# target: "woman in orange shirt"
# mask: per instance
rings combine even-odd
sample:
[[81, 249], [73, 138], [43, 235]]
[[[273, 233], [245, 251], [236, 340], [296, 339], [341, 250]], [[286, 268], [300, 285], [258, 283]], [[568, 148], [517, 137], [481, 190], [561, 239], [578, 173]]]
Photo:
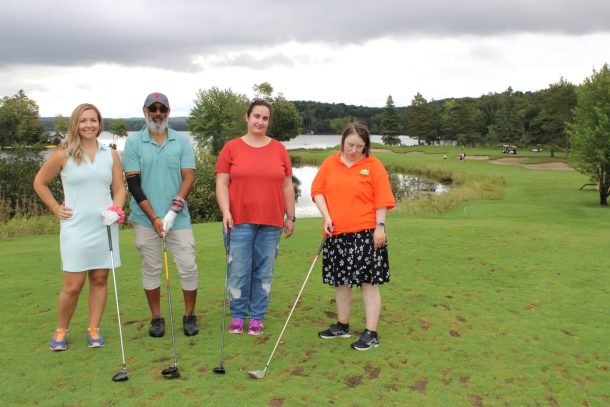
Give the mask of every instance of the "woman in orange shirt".
[[324, 219], [324, 233], [330, 236], [323, 247], [323, 282], [335, 287], [338, 322], [318, 334], [323, 339], [342, 337], [347, 338], [351, 337], [349, 322], [352, 300], [352, 285], [360, 287], [365, 309], [366, 328], [358, 340], [350, 345], [357, 350], [366, 350], [379, 346], [377, 327], [381, 305], [379, 285], [390, 281], [390, 274], [385, 229], [386, 212], [396, 205], [390, 186], [388, 174], [379, 160], [370, 155], [370, 137], [368, 129], [361, 123], [355, 122], [348, 125], [342, 134], [341, 151], [325, 160], [312, 183], [312, 197]]

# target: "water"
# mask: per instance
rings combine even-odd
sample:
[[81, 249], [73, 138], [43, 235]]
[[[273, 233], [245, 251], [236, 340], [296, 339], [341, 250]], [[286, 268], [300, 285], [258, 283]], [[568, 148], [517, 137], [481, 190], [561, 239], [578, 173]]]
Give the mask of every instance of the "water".
[[[389, 174], [391, 186], [396, 200], [409, 199], [413, 199], [424, 195], [441, 193], [447, 191], [447, 186], [418, 177], [405, 174]], [[297, 218], [301, 218], [322, 217], [316, 206], [311, 198], [311, 185], [316, 174], [319, 168], [318, 166], [295, 166], [293, 169], [293, 174], [300, 182], [300, 195], [297, 200], [295, 210]]]
[[[282, 142], [286, 147], [288, 149], [316, 149], [314, 148], [323, 149], [338, 146], [341, 140], [341, 135], [313, 135], [303, 134], [305, 135], [300, 135], [291, 140]], [[99, 140], [103, 143], [107, 145], [111, 143], [113, 138], [112, 134], [108, 132], [102, 132], [99, 137]], [[404, 145], [417, 145], [417, 140], [406, 136], [400, 136], [401, 143]], [[126, 137], [124, 138], [119, 138], [116, 142], [118, 151], [123, 152]], [[381, 136], [377, 135], [371, 135], [371, 142], [382, 144]], [[190, 136], [192, 140], [190, 132], [179, 132]], [[129, 135], [136, 133], [137, 132], [129, 132]]]
[[[301, 148], [310, 149], [323, 149], [331, 147], [339, 146], [341, 141], [341, 135], [313, 135], [303, 134], [305, 135], [300, 135], [288, 141], [283, 142], [287, 149], [297, 149]], [[399, 136], [402, 145], [417, 145], [417, 140], [406, 136]], [[371, 142], [383, 144], [382, 140], [380, 135], [371, 135]]]
[[[397, 200], [414, 198], [425, 194], [446, 192], [447, 187], [440, 184], [409, 175], [403, 174], [390, 174], [390, 180], [394, 194]], [[310, 196], [311, 192], [311, 185], [319, 167], [315, 166], [301, 166], [293, 168], [293, 172], [300, 182], [300, 195], [296, 203], [296, 214], [297, 218], [322, 217]], [[312, 149], [317, 148], [321, 149], [338, 146], [341, 140], [341, 135], [300, 135], [291, 140], [283, 142], [287, 149]], [[108, 132], [102, 132], [99, 137], [99, 141], [107, 145], [113, 142], [113, 135]], [[403, 145], [416, 145], [418, 141], [405, 136], [399, 136]], [[117, 149], [122, 154], [127, 137], [116, 139]], [[381, 136], [371, 135], [371, 141], [381, 143]], [[190, 132], [180, 132], [191, 136]], [[129, 132], [130, 135], [137, 132]]]

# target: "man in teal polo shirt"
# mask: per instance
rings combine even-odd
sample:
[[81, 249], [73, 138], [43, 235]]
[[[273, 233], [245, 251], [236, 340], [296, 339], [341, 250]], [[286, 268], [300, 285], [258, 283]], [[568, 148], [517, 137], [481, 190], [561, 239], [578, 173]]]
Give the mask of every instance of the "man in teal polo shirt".
[[194, 312], [198, 285], [198, 271], [195, 258], [195, 247], [190, 218], [186, 201], [194, 183], [195, 175], [195, 163], [193, 150], [190, 139], [185, 135], [177, 132], [167, 126], [170, 109], [168, 99], [164, 94], [156, 92], [147, 96], [143, 109], [146, 125], [141, 131], [128, 137], [123, 154], [123, 167], [132, 198], [130, 206], [131, 212], [129, 219], [133, 224], [136, 237], [136, 245], [142, 258], [142, 276], [143, 286], [152, 316], [149, 335], [153, 337], [163, 337], [165, 332], [165, 322], [160, 309], [160, 280], [163, 262], [161, 250], [161, 238], [165, 235], [168, 248], [172, 254], [180, 276], [185, 306], [183, 321], [184, 334], [188, 336], [196, 335], [199, 330]]

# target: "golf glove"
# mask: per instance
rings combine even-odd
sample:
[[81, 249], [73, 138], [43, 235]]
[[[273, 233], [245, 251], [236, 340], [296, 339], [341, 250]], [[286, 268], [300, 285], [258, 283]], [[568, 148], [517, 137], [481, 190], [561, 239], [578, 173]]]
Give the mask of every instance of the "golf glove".
[[179, 213], [183, 210], [185, 203], [185, 199], [178, 195], [177, 195], [173, 198], [170, 210], [174, 212]]
[[177, 215], [177, 213], [171, 210], [166, 213], [163, 219], [163, 227], [164, 233], [168, 233], [170, 231], [174, 224], [175, 219]]
[[124, 221], [125, 217], [124, 211], [116, 205], [113, 205], [106, 210], [102, 213], [103, 221], [104, 225], [109, 226], [116, 222], [120, 224]]

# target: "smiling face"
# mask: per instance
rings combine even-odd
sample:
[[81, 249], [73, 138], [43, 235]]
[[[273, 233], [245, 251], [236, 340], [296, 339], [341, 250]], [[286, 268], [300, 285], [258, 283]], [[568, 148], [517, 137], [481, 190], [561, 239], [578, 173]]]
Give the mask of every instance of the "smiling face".
[[79, 119], [78, 126], [78, 131], [81, 138], [88, 139], [95, 139], [100, 133], [100, 123], [99, 118], [96, 112], [92, 108], [84, 110]]
[[246, 113], [246, 118], [248, 133], [253, 135], [260, 136], [264, 136], [268, 127], [270, 118], [270, 110], [268, 107], [261, 105], [255, 105], [249, 115]]

